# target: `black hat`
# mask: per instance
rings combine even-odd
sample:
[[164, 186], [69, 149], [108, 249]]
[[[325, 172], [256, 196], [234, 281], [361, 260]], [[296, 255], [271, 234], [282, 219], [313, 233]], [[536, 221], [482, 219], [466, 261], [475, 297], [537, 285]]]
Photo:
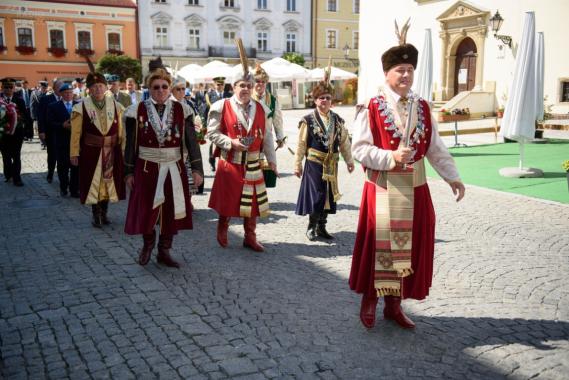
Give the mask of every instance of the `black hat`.
[[48, 82], [46, 81], [39, 81], [39, 85], [42, 87], [48, 87]]
[[104, 75], [100, 73], [96, 72], [91, 72], [87, 75], [86, 80], [86, 84], [87, 88], [89, 88], [93, 85], [97, 83], [107, 84], [107, 82]]
[[393, 67], [400, 64], [411, 64], [416, 69], [418, 58], [418, 50], [411, 44], [406, 44], [406, 37], [409, 26], [409, 18], [402, 28], [400, 33], [396, 20], [395, 23], [396, 33], [400, 45], [392, 47], [383, 53], [381, 59], [384, 73]]
[[162, 61], [161, 56], [157, 56], [159, 57], [153, 60], [150, 60], [148, 64], [149, 72], [151, 72], [159, 68], [164, 69], [166, 69], [165, 68]]

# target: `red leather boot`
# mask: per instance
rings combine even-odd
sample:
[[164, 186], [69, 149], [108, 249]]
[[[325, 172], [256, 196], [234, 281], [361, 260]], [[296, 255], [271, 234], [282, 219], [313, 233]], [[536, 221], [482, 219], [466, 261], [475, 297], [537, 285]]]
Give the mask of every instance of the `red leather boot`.
[[140, 252], [138, 262], [139, 264], [144, 266], [149, 262], [153, 248], [154, 248], [156, 238], [155, 231], [150, 234], [143, 234], [143, 247]]
[[384, 318], [389, 320], [393, 320], [401, 327], [407, 329], [411, 329], [415, 328], [414, 322], [407, 317], [403, 311], [401, 307], [401, 297], [393, 296], [385, 296]]
[[217, 240], [220, 246], [224, 248], [228, 246], [228, 237], [227, 237], [230, 218], [225, 216], [219, 215], [219, 218], [217, 228]]
[[360, 313], [360, 318], [362, 323], [365, 327], [369, 329], [373, 328], [375, 324], [376, 314], [376, 309], [378, 301], [378, 296], [374, 293], [370, 294], [364, 293], [362, 296], [361, 306]]
[[250, 218], [244, 218], [244, 225], [245, 235], [243, 243], [243, 246], [251, 249], [257, 252], [263, 252], [264, 248], [256, 239], [256, 220], [255, 216]]
[[157, 262], [165, 265], [169, 267], [180, 268], [180, 264], [173, 259], [170, 255], [170, 250], [172, 245], [173, 239], [173, 235], [162, 235], [162, 233], [159, 237], [158, 248]]

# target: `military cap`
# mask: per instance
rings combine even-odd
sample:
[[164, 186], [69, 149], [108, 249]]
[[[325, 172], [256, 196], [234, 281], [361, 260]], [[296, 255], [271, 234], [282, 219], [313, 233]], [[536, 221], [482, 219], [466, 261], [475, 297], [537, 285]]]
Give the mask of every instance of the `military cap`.
[[59, 89], [60, 93], [61, 92], [68, 90], [73, 90], [72, 86], [70, 84], [66, 83], [64, 83]]

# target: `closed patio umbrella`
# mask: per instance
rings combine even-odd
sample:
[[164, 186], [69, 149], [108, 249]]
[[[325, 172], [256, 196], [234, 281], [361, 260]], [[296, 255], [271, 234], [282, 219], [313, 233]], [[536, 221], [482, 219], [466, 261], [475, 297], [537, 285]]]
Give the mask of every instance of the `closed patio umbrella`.
[[433, 68], [433, 58], [431, 36], [431, 29], [425, 29], [425, 37], [422, 51], [420, 55], [421, 57], [416, 78], [414, 85], [414, 91], [420, 96], [428, 102], [432, 101]]

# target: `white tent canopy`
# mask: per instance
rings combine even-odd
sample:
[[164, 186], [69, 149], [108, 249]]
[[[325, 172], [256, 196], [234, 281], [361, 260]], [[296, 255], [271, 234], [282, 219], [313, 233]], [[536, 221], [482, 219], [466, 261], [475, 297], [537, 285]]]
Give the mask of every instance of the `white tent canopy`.
[[[330, 80], [345, 80], [357, 78], [355, 74], [332, 66], [331, 71], [331, 75]], [[324, 68], [316, 68], [310, 71], [310, 75], [308, 80], [313, 81], [321, 81], [324, 77]]]
[[181, 76], [191, 83], [200, 83], [205, 81], [203, 74], [203, 67], [197, 64], [188, 64], [180, 69], [176, 74]]
[[232, 66], [222, 61], [215, 60], [208, 63], [202, 67], [203, 71], [199, 74], [204, 80], [206, 82], [211, 82], [213, 78], [218, 77], [225, 77], [227, 81], [232, 81], [234, 73]]
[[269, 76], [271, 82], [287, 81], [298, 80], [305, 80], [309, 75], [309, 71], [305, 68], [297, 64], [295, 64], [284, 59], [279, 57], [277, 57], [272, 59], [261, 64], [261, 67], [266, 71]]

